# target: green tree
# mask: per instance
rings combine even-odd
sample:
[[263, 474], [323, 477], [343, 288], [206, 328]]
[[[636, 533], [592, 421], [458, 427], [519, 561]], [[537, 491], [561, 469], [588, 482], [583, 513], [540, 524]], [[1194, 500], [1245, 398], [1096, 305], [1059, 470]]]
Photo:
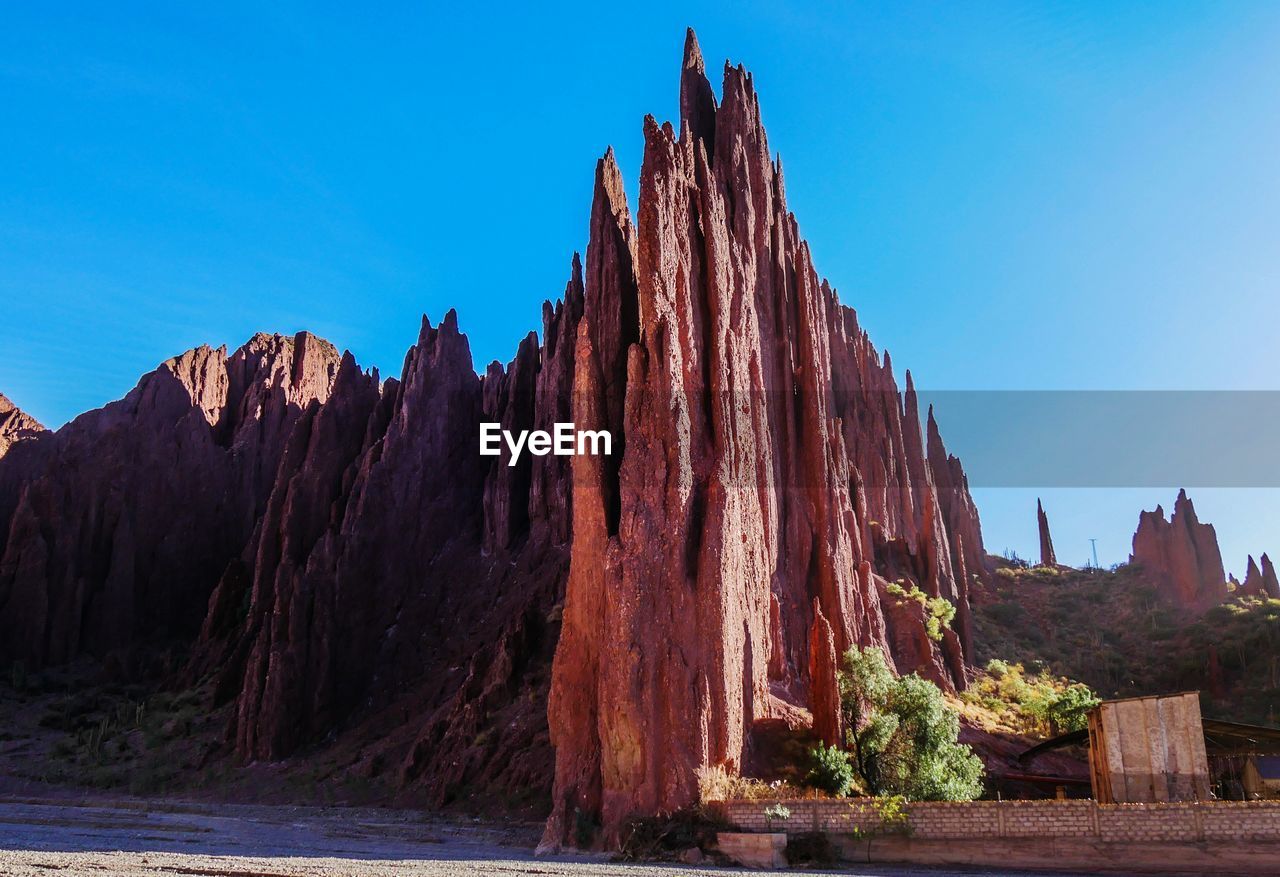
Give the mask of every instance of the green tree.
[[1078, 683], [1070, 685], [1058, 694], [1046, 708], [1045, 717], [1059, 734], [1083, 730], [1088, 726], [1087, 714], [1099, 704], [1100, 700], [1088, 686]]
[[983, 765], [967, 746], [958, 743], [959, 721], [936, 686], [914, 674], [895, 679], [880, 649], [850, 649], [844, 657], [845, 669], [839, 674], [840, 692], [847, 746], [852, 755], [853, 767], [870, 793], [877, 795], [900, 795], [910, 800], [972, 800], [982, 792]]
[[807, 785], [824, 791], [836, 797], [843, 797], [849, 794], [854, 782], [854, 770], [851, 764], [849, 754], [834, 746], [828, 747], [821, 743], [810, 751], [811, 768], [805, 780]]

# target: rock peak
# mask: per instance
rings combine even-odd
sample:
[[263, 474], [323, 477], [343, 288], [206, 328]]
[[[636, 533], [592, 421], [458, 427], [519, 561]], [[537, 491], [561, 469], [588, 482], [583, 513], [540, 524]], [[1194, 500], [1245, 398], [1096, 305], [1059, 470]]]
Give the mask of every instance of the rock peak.
[[693, 28], [686, 28], [686, 36], [684, 45], [683, 66], [683, 71], [693, 71], [705, 75], [705, 64], [696, 33]]
[[1277, 571], [1267, 553], [1261, 554], [1261, 569], [1264, 593], [1271, 599], [1280, 599], [1280, 579], [1277, 575]]
[[1163, 507], [1158, 505], [1154, 512], [1142, 512], [1133, 540], [1132, 563], [1141, 564], [1163, 593], [1177, 606], [1187, 612], [1201, 612], [1222, 602], [1227, 596], [1227, 581], [1214, 526], [1199, 521], [1192, 502], [1183, 488], [1176, 499], [1172, 516], [1166, 519]]
[[18, 442], [33, 438], [45, 432], [45, 428], [36, 420], [24, 412], [5, 396], [0, 393], [0, 457], [4, 456], [12, 446]]
[[714, 154], [716, 115], [716, 99], [706, 75], [704, 60], [694, 31], [689, 27], [686, 36], [680, 83], [679, 103], [682, 126], [686, 125], [693, 136], [703, 144], [706, 154], [710, 159]]
[[1039, 532], [1040, 554], [1040, 565], [1052, 567], [1057, 565], [1056, 556], [1051, 537], [1047, 516], [1043, 508], [1041, 500], [1037, 497], [1037, 515]]
[[1276, 599], [1280, 599], [1280, 583], [1277, 579], [1276, 571], [1268, 555], [1264, 553], [1261, 557], [1261, 567], [1254, 559], [1252, 555], [1248, 556], [1246, 576], [1238, 591], [1239, 595]]

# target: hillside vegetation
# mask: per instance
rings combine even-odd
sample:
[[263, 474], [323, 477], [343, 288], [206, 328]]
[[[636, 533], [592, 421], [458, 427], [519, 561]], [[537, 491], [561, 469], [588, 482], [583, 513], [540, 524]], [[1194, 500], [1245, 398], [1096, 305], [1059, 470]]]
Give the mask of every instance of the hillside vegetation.
[[973, 612], [978, 663], [985, 667], [991, 660], [1022, 664], [1028, 673], [1067, 677], [1084, 683], [1105, 698], [1201, 690], [1204, 714], [1214, 718], [1273, 725], [1280, 723], [1280, 600], [1236, 597], [1196, 618], [1183, 616], [1165, 602], [1135, 568], [1125, 565], [1108, 571], [1024, 566], [1002, 562], [990, 591], [975, 601]]

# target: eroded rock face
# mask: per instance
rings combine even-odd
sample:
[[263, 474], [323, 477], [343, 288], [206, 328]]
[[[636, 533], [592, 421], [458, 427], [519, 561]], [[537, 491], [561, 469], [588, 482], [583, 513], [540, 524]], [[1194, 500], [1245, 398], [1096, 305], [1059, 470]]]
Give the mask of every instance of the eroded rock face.
[[[424, 320], [418, 344], [407, 353], [402, 380], [379, 388], [376, 379], [345, 363], [333, 400], [316, 415], [309, 441], [290, 444], [297, 454], [286, 460], [252, 561], [247, 660], [239, 701], [236, 737], [238, 751], [247, 758], [278, 758], [340, 720], [365, 696], [375, 676], [392, 686], [422, 666], [423, 650], [460, 619], [425, 616], [446, 604], [460, 544], [477, 549], [463, 554], [465, 560], [480, 553], [488, 460], [478, 455], [478, 423], [483, 409], [484, 385], [473, 369], [468, 346], [452, 311], [438, 328]], [[509, 538], [511, 492], [520, 486], [503, 482], [489, 492], [497, 517], [488, 529], [494, 540]], [[490, 396], [494, 404], [507, 396], [497, 388]]]
[[1280, 599], [1280, 580], [1277, 576], [1277, 572], [1267, 553], [1262, 553], [1261, 558], [1262, 590], [1267, 597], [1274, 599]]
[[40, 423], [17, 407], [4, 395], [0, 393], [0, 457], [4, 456], [12, 445], [18, 442], [37, 437], [47, 431]]
[[0, 653], [38, 665], [145, 643], [188, 639], [199, 629], [210, 593], [228, 561], [243, 547], [268, 497], [285, 441], [306, 406], [326, 400], [337, 365], [337, 352], [327, 343], [305, 333], [292, 337], [259, 335], [228, 357], [225, 350], [201, 347], [163, 363], [122, 400], [79, 417], [61, 429], [11, 449], [0, 462], [5, 541], [0, 561]]
[[[45, 441], [51, 434], [33, 418], [19, 409], [6, 397], [0, 394], [0, 555], [2, 557], [5, 538], [25, 482], [35, 475], [50, 443]], [[0, 606], [4, 592], [0, 589]]]
[[833, 632], [815, 597], [809, 644], [810, 707], [813, 715], [813, 732], [815, 737], [828, 746], [835, 746], [841, 743], [841, 713], [838, 679], [838, 663]]
[[1188, 611], [1202, 611], [1222, 602], [1227, 596], [1227, 579], [1213, 525], [1199, 522], [1192, 502], [1183, 489], [1178, 495], [1171, 518], [1166, 519], [1163, 508], [1158, 506], [1154, 512], [1141, 512], [1138, 528], [1134, 536], [1130, 563], [1141, 564], [1166, 597], [1179, 607]]
[[1040, 549], [1040, 565], [1050, 567], [1056, 566], [1057, 562], [1050, 531], [1047, 516], [1039, 499], [1037, 499], [1037, 514]]
[[[438, 327], [425, 320], [399, 381], [380, 382], [345, 359], [330, 400], [294, 431], [259, 533], [215, 593], [192, 673], [217, 672], [219, 698], [237, 700], [232, 736], [240, 759], [278, 759], [336, 730], [360, 734], [379, 724], [366, 769], [374, 773], [395, 766], [400, 781], [433, 804], [446, 804], [464, 787], [506, 788], [511, 793], [549, 788], [552, 759], [543, 706], [568, 561], [570, 457], [524, 455], [511, 467], [506, 447], [498, 458], [479, 455], [480, 422], [495, 422], [516, 431], [571, 421], [576, 342], [584, 301], [581, 265], [576, 258], [562, 303], [544, 306], [543, 346], [530, 334], [509, 366], [493, 363], [479, 378], [452, 310]], [[248, 593], [248, 620], [228, 628], [214, 619]]]
[[[812, 631], [827, 623], [835, 654], [855, 645], [882, 647], [902, 672], [921, 668], [951, 689], [964, 685], [964, 637], [949, 629], [938, 643], [926, 635], [921, 604], [886, 617], [880, 601], [887, 576], [967, 607], [968, 577], [983, 574], [981, 537], [962, 471], [931, 428], [927, 457], [913, 385], [900, 395], [888, 356], [881, 357], [827, 284], [819, 278], [786, 204], [781, 167], [770, 158], [751, 75], [726, 65], [721, 103], [717, 107], [691, 32], [682, 71], [680, 129], [647, 118], [637, 215], [633, 224], [616, 183], [597, 187], [574, 397], [576, 422], [596, 428], [620, 421], [626, 449], [617, 468], [578, 458], [574, 468], [574, 527], [562, 633], [555, 661], [548, 717], [557, 760], [553, 810], [543, 841], [548, 848], [581, 842], [581, 827], [596, 823], [607, 846], [628, 816], [675, 809], [694, 800], [698, 769], [716, 764], [734, 772], [744, 763], [755, 723], [779, 719], [825, 690], [827, 658], [814, 655]], [[602, 177], [617, 179], [608, 154]], [[632, 291], [639, 325], [630, 321]]]
[[874, 577], [886, 624], [888, 652], [899, 675], [914, 672], [934, 683], [946, 692], [955, 692], [956, 680], [964, 678], [964, 666], [957, 634], [953, 629], [945, 628], [940, 631], [941, 640], [936, 640], [930, 635], [925, 607], [918, 600], [891, 593], [886, 582], [878, 577]]

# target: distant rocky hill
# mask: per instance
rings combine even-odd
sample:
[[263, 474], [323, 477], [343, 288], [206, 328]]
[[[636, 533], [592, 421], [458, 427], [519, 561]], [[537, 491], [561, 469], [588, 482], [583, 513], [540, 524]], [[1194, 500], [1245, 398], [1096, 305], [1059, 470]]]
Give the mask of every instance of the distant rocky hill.
[[[1275, 725], [1280, 722], [1280, 593], [1271, 561], [1264, 555], [1261, 567], [1250, 557], [1244, 584], [1226, 576], [1213, 526], [1199, 521], [1192, 501], [1183, 490], [1177, 498], [1171, 520], [1159, 509], [1141, 512], [1130, 562], [1111, 570], [1079, 570], [1059, 565], [1035, 566], [992, 557], [997, 570], [974, 600], [975, 652], [979, 665], [993, 659], [1017, 661], [1086, 683], [1104, 697], [1126, 696], [1201, 690], [1204, 713], [1218, 718]], [[1042, 535], [1047, 536], [1048, 523], [1041, 509]]]

